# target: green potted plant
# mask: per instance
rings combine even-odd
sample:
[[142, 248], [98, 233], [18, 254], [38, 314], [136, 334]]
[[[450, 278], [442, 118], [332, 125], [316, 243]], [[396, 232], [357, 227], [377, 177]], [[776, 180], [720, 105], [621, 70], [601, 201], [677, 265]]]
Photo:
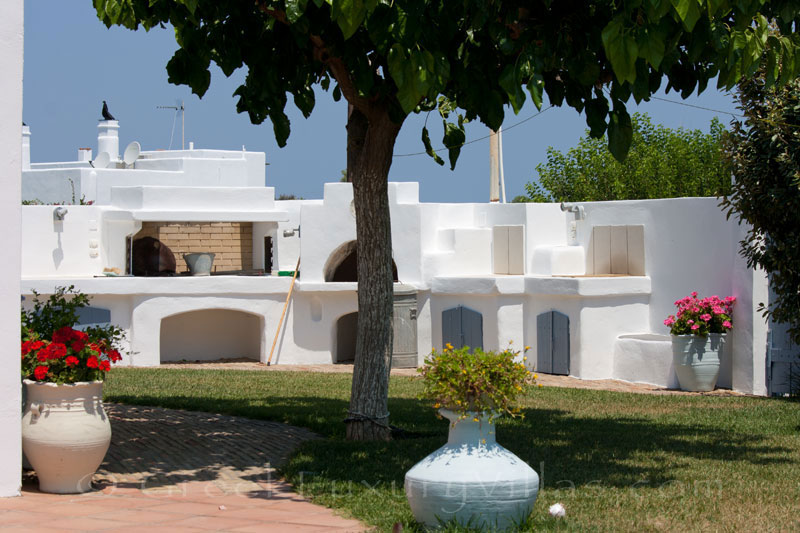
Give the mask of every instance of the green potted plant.
[[24, 453], [37, 475], [40, 491], [56, 493], [78, 493], [90, 490], [92, 476], [102, 461], [110, 443], [111, 429], [102, 404], [102, 381], [112, 364], [122, 359], [118, 346], [123, 337], [122, 329], [112, 325], [87, 327], [82, 330], [74, 327], [78, 322], [78, 310], [89, 305], [90, 299], [70, 286], [57, 288], [45, 301], [35, 291], [33, 308], [21, 312], [22, 333], [21, 354], [22, 377], [26, 395], [22, 423], [22, 441]]
[[531, 511], [538, 493], [539, 481], [537, 473], [522, 460], [496, 442], [494, 420], [498, 415], [522, 416], [515, 400], [535, 384], [536, 376], [527, 369], [523, 352], [513, 350], [511, 346], [501, 351], [486, 351], [464, 347], [455, 349], [449, 344], [440, 352], [433, 351], [419, 371], [424, 384], [423, 398], [431, 401], [440, 414], [450, 421], [448, 442], [414, 466], [405, 476], [405, 491], [416, 520], [428, 526], [451, 522], [472, 527], [507, 529], [524, 522]]
[[690, 295], [675, 302], [678, 309], [676, 315], [669, 315], [664, 324], [669, 327], [672, 338], [673, 362], [681, 389], [689, 391], [710, 391], [714, 389], [719, 375], [720, 361], [726, 338], [726, 333], [732, 329], [732, 314], [735, 297], [730, 296], [723, 299], [715, 295], [705, 298], [698, 298], [698, 292], [692, 292]]

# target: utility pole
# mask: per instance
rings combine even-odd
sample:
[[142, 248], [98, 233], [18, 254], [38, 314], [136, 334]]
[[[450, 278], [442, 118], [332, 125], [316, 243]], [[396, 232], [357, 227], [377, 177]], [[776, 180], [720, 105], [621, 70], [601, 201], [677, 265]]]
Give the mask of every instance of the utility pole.
[[506, 203], [503, 162], [502, 135], [502, 127], [496, 131], [492, 130], [490, 137], [490, 202], [499, 202]]

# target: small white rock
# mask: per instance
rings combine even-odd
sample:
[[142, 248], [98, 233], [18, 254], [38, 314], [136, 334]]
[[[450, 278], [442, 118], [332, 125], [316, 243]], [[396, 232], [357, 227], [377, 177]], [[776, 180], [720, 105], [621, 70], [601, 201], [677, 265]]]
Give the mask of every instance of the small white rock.
[[219, 510], [226, 510], [226, 509], [225, 505], [220, 505], [219, 508]]
[[554, 517], [565, 517], [565, 510], [564, 506], [560, 503], [555, 503], [549, 507], [549, 514]]

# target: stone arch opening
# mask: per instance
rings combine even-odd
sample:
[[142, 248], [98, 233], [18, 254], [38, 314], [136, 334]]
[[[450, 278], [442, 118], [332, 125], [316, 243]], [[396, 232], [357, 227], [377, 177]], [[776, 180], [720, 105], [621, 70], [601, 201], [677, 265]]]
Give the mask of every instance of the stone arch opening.
[[262, 349], [262, 333], [264, 329], [263, 317], [247, 312], [228, 309], [204, 309], [185, 312], [165, 317], [161, 320], [160, 337], [160, 362], [185, 360], [192, 361], [206, 361], [222, 359], [248, 359], [260, 361]]
[[336, 322], [334, 343], [335, 349], [332, 359], [332, 363], [346, 363], [355, 361], [357, 331], [358, 329], [358, 311], [341, 316]]
[[[353, 240], [345, 243], [336, 248], [331, 254], [326, 262], [323, 274], [326, 282], [358, 282], [357, 263], [357, 241]], [[398, 274], [395, 262], [392, 259], [392, 267], [393, 281], [398, 282]]]

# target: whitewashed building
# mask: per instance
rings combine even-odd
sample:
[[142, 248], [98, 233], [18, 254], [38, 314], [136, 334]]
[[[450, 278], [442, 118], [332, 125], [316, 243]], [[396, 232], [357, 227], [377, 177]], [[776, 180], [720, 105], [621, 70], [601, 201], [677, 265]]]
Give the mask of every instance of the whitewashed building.
[[[300, 271], [272, 359], [273, 365], [335, 363], [354, 359], [357, 314], [354, 213], [350, 183], [326, 183], [322, 200], [275, 201], [273, 188], [263, 186], [265, 156], [261, 153], [209, 150], [141, 152], [132, 146], [121, 160], [116, 121], [101, 121], [98, 126], [98, 155], [93, 161], [91, 150], [81, 148], [77, 162], [29, 164], [30, 130], [23, 133], [22, 199], [28, 202], [67, 203], [80, 199], [93, 205], [25, 205], [22, 209], [22, 294], [51, 293], [55, 287], [70, 285], [93, 297], [94, 320], [108, 320], [127, 330], [131, 353], [125, 364], [151, 367], [166, 361], [241, 357], [267, 361], [292, 279], [285, 273]], [[396, 268], [395, 365], [416, 366], [428, 353], [448, 342], [492, 349], [531, 346], [527, 361], [538, 370], [590, 379], [614, 378], [674, 387], [676, 383], [664, 318], [675, 310], [673, 302], [695, 290], [704, 295], [736, 296], [735, 325], [718, 385], [753, 394], [767, 394], [767, 325], [754, 308], [767, 298], [768, 286], [764, 273], [750, 269], [736, 251], [745, 231], [723, 215], [714, 198], [584, 203], [566, 206], [551, 204], [472, 204], [420, 203], [417, 183], [390, 183], [393, 253]], [[144, 237], [155, 239], [173, 251], [175, 275], [135, 276], [135, 242]], [[191, 252], [215, 253], [212, 276], [190, 276], [181, 254]]]

